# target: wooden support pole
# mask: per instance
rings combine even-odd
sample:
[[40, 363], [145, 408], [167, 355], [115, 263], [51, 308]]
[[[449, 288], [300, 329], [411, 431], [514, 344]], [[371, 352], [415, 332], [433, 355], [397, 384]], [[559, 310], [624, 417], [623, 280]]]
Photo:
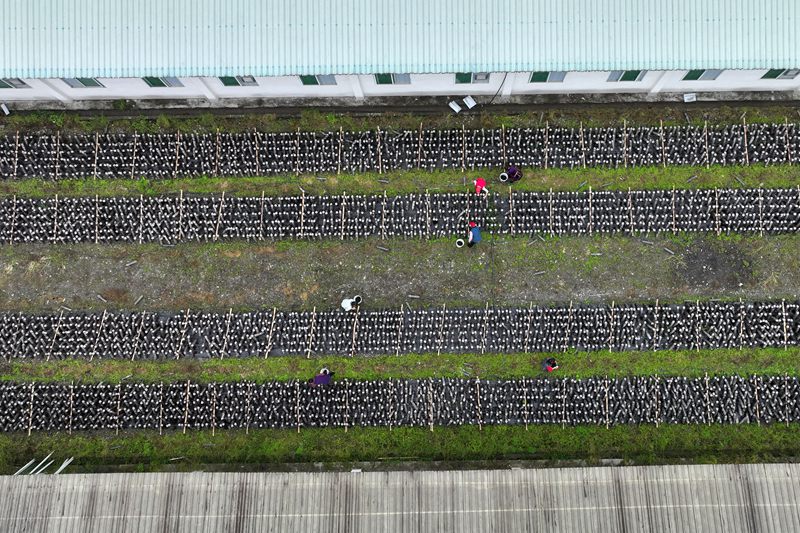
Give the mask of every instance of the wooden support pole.
[[420, 122], [418, 138], [418, 143], [417, 164], [417, 168], [421, 168], [421, 156], [423, 140], [423, 126], [422, 122]]
[[316, 320], [316, 306], [314, 306], [312, 312], [312, 318], [307, 337], [306, 356], [307, 359], [310, 359], [315, 330]]
[[630, 230], [630, 234], [633, 235], [635, 231], [634, 226], [633, 214], [632, 197], [632, 193], [630, 188], [628, 188], [627, 203], [629, 223]]
[[719, 189], [715, 187], [715, 220], [716, 234], [718, 237], [721, 233], [721, 217], [719, 207]]
[[[784, 139], [786, 155], [786, 159], [787, 163], [791, 166], [793, 162], [790, 143], [788, 118], [787, 120], [786, 116], [784, 120], [785, 125], [784, 130]], [[15, 164], [15, 177], [16, 175], [16, 162]]]
[[588, 195], [588, 205], [589, 209], [588, 220], [588, 231], [589, 235], [593, 235], [593, 193], [592, 188], [593, 187], [589, 186]]
[[346, 378], [344, 381], [345, 385], [344, 395], [345, 399], [344, 414], [345, 420], [344, 424], [345, 432], [349, 431], [348, 430], [349, 424], [349, 382]]
[[15, 230], [16, 221], [17, 215], [17, 197], [15, 194], [12, 201], [12, 215], [11, 228], [9, 240], [9, 244], [14, 244]]
[[276, 321], [276, 307], [273, 307], [271, 323], [267, 345], [266, 345], [264, 358], [266, 359], [268, 357], [271, 350], [273, 346], [273, 337]]
[[708, 374], [706, 371], [704, 376], [705, 390], [705, 395], [706, 415], [707, 425], [711, 425], [710, 404], [710, 390]]
[[581, 150], [582, 168], [585, 169], [586, 167], [586, 154], [584, 134], [584, 130], [583, 125], [581, 120], [580, 125], [580, 138]]
[[756, 417], [757, 425], [760, 426], [760, 403], [759, 399], [760, 385], [760, 376], [754, 376], [755, 384], [755, 393], [754, 397], [755, 403]]
[[187, 380], [185, 398], [185, 410], [184, 414], [183, 433], [185, 435], [188, 423], [188, 415], [190, 399], [190, 380]]
[[763, 192], [760, 186], [758, 192], [758, 202], [759, 224], [759, 234], [762, 238], [764, 234], [763, 208]]
[[300, 386], [299, 381], [295, 381], [295, 409], [296, 429], [297, 433], [300, 433], [301, 422], [300, 413]]
[[673, 233], [677, 233], [676, 218], [676, 191], [674, 185], [672, 191], [672, 229]]
[[52, 339], [49, 347], [47, 356], [46, 357], [46, 361], [49, 361], [53, 351], [56, 340], [58, 336], [63, 316], [63, 311], [60, 311], [59, 315]]
[[214, 175], [219, 177], [219, 171], [220, 149], [220, 131], [218, 127], [216, 130], [216, 141], [215, 162]]
[[488, 301], [487, 301], [484, 314], [483, 327], [481, 343], [481, 354], [485, 353], [486, 342], [486, 338], [488, 327], [489, 305]]
[[607, 342], [609, 351], [613, 350], [614, 333], [616, 325], [616, 316], [615, 301], [612, 300], [610, 311], [610, 319], [609, 336]]
[[252, 391], [253, 383], [248, 381], [248, 386], [246, 400], [246, 434], [249, 434], [249, 428], [251, 416], [251, 403]]
[[384, 241], [386, 238], [386, 214], [387, 194], [386, 189], [383, 194], [382, 204], [381, 219], [381, 236]]
[[358, 323], [360, 310], [360, 306], [356, 306], [356, 309], [354, 315], [352, 327], [351, 344], [350, 357], [354, 357], [356, 346]]
[[565, 334], [563, 345], [563, 352], [567, 352], [569, 345], [569, 338], [571, 334], [572, 323], [573, 315], [573, 303], [571, 300], [568, 312], [568, 319], [567, 330]]
[[97, 347], [99, 342], [99, 340], [102, 335], [104, 328], [105, 321], [107, 316], [107, 311], [108, 310], [104, 309], [102, 314], [101, 323], [94, 342], [89, 361], [91, 362], [96, 354]]
[[549, 161], [548, 162], [549, 148], [549, 135], [548, 137], [549, 129], [549, 122], [546, 122], [544, 133], [544, 170], [548, 169], [548, 165]]
[[175, 157], [173, 173], [173, 178], [174, 180], [177, 176], [178, 171], [180, 154], [181, 136], [180, 129], [176, 136], [176, 142]]
[[441, 351], [443, 340], [443, 336], [444, 326], [446, 315], [446, 303], [442, 305], [442, 313], [440, 323], [438, 339], [437, 344], [437, 356], [441, 355]]
[[529, 346], [529, 342], [533, 316], [533, 306], [532, 302], [529, 302], [527, 326], [525, 340], [525, 354], [530, 353]]
[[304, 236], [305, 216], [305, 191], [301, 189], [301, 203], [300, 218], [299, 237], [301, 240]]
[[428, 189], [426, 189], [426, 231], [427, 239], [430, 240], [431, 236], [431, 200], [430, 193]]
[[655, 418], [655, 423], [657, 429], [660, 423], [661, 416], [660, 403], [660, 396], [659, 392], [660, 388], [660, 379], [657, 374], [655, 377], [654, 396], [655, 394], [655, 411], [656, 409]]
[[261, 143], [261, 134], [258, 130], [254, 128], [254, 141], [255, 145], [256, 165], [256, 175], [259, 176], [261, 175], [260, 149]]
[[264, 217], [265, 197], [265, 193], [263, 189], [261, 194], [260, 213], [260, 240], [264, 241]]
[[346, 196], [346, 192], [345, 191], [341, 196], [340, 220], [340, 240], [344, 241], [345, 221]]
[[139, 203], [139, 235], [138, 239], [140, 244], [143, 243], [144, 221], [144, 212], [143, 199], [143, 195], [140, 194]]
[[216, 223], [215, 228], [215, 232], [213, 240], [216, 242], [219, 238], [219, 233], [220, 227], [222, 220], [225, 202], [225, 190], [222, 191], [221, 199], [219, 204]]
[[160, 382], [159, 397], [159, 435], [162, 435], [163, 427], [163, 382]]
[[33, 382], [30, 385], [29, 411], [28, 424], [28, 429], [27, 433], [29, 437], [32, 431], [33, 419], [34, 394], [34, 389], [35, 385]]
[[658, 331], [659, 309], [659, 299], [656, 299], [654, 310], [654, 321], [653, 344], [653, 351], [656, 351], [658, 349], [659, 341], [658, 337], [659, 329]]
[[226, 353], [229, 339], [230, 327], [232, 316], [232, 308], [229, 308], [229, 312], [227, 316], [226, 323], [226, 328], [223, 340], [223, 344], [222, 348], [220, 352], [220, 359], [224, 358]]
[[140, 323], [135, 340], [133, 352], [131, 358], [132, 362], [134, 360], [138, 352], [138, 349], [144, 324], [146, 312], [141, 312], [141, 318]]
[[549, 210], [549, 225], [550, 235], [553, 236], [555, 235], [554, 230], [554, 224], [553, 201], [553, 191], [551, 187], [548, 194]]
[[704, 122], [704, 129], [703, 133], [705, 142], [705, 156], [706, 169], [710, 168], [710, 154], [709, 150], [708, 131], [708, 124], [706, 119]]
[[560, 384], [559, 388], [561, 392], [562, 402], [562, 429], [564, 429], [566, 425], [566, 380], [560, 380]]
[[56, 194], [55, 197], [53, 223], [53, 228], [52, 233], [53, 237], [53, 242], [57, 242], [58, 238], [58, 194]]
[[787, 350], [788, 348], [788, 324], [786, 307], [785, 300], [782, 300], [781, 304], [782, 314], [783, 335], [784, 343], [784, 349]]
[[700, 348], [700, 315], [699, 300], [696, 300], [695, 325], [695, 331], [696, 351], [699, 352]]
[[466, 167], [466, 136], [465, 127], [462, 123], [462, 160], [461, 171], [464, 172]]
[[403, 307], [401, 303], [399, 314], [399, 318], [397, 331], [396, 344], [396, 351], [395, 355], [399, 357], [400, 346], [401, 348], [402, 334], [402, 329], [404, 321], [404, 316]]
[[99, 133], [95, 133], [95, 145], [94, 150], [93, 173], [93, 179], [97, 179], [97, 168], [99, 148]]
[[784, 374], [784, 393], [785, 423], [788, 428], [789, 425], [789, 379], [788, 374]]
[[528, 411], [527, 392], [527, 386], [526, 379], [522, 378], [523, 405], [523, 419], [526, 432], [528, 429], [528, 423], [529, 415]]
[[15, 151], [14, 155], [13, 174], [13, 179], [17, 178], [18, 169], [19, 149], [19, 131], [17, 130], [15, 134]]
[[740, 316], [739, 325], [739, 349], [741, 350], [743, 347], [744, 334], [745, 314], [745, 310], [742, 298], [740, 298], [739, 301]]
[[299, 126], [296, 131], [295, 146], [295, 175], [299, 175], [300, 172], [299, 168], [300, 162], [300, 131]]
[[628, 164], [628, 139], [627, 122], [624, 118], [623, 123], [623, 147], [624, 167], [627, 168]]
[[69, 406], [68, 435], [72, 433], [73, 418], [74, 412], [74, 381], [71, 381], [70, 385]]
[[506, 149], [505, 129], [505, 125], [501, 123], [501, 145], [503, 165], [504, 169], [508, 166], [508, 161]]
[[211, 400], [212, 402], [211, 425], [212, 433], [212, 437], [215, 436], [216, 420], [216, 412], [217, 394], [216, 383], [211, 383], [211, 390], [212, 396]]
[[749, 159], [748, 134], [748, 130], [746, 121], [746, 117], [743, 115], [742, 119], [743, 125], [744, 134], [743, 138], [744, 146], [745, 158], [745, 162], [748, 166], [750, 163]]
[[665, 141], [663, 123], [663, 119], [661, 119], [660, 122], [660, 137], [662, 153], [662, 166], [666, 168], [666, 158]]
[[99, 243], [99, 195], [95, 194], [95, 221], [94, 219], [95, 224], [95, 235], [94, 242], [95, 244]]
[[175, 358], [177, 361], [180, 357], [180, 354], [182, 347], [183, 342], [187, 329], [190, 316], [190, 309], [187, 309], [186, 314], [182, 328], [177, 349], [175, 351]]
[[376, 139], [377, 143], [377, 156], [378, 168], [379, 174], [382, 174], [383, 167], [382, 166], [382, 156], [381, 133], [380, 128], [378, 125]]
[[432, 382], [429, 378], [427, 381], [427, 397], [428, 401], [429, 421], [429, 428], [432, 433], [434, 429], [434, 410], [432, 392]]
[[344, 128], [340, 127], [338, 139], [338, 144], [337, 167], [337, 175], [341, 174], [342, 150], [343, 152], [343, 129]]
[[609, 381], [606, 376], [604, 383], [605, 393], [605, 401], [604, 403], [605, 409], [606, 429], [609, 429], [610, 425], [609, 399]]
[[56, 139], [56, 155], [55, 159], [54, 180], [58, 182], [60, 171], [60, 131], [58, 129]]
[[480, 379], [476, 377], [476, 403], [477, 411], [476, 409], [477, 418], [479, 429], [479, 431], [482, 431], [482, 417], [480, 397]]
[[178, 240], [183, 240], [184, 236], [183, 225], [183, 212], [184, 198], [183, 189], [180, 189], [179, 198], [179, 210], [178, 233]]
[[134, 140], [133, 144], [132, 157], [130, 175], [130, 179], [134, 178], [136, 164], [137, 152], [138, 138], [138, 134], [134, 131]]
[[122, 395], [121, 382], [118, 382], [117, 391], [117, 400], [116, 421], [116, 425], [115, 434], [119, 434], [120, 427], [121, 423], [121, 411], [122, 401], [121, 403]]
[[515, 233], [514, 205], [513, 191], [511, 186], [509, 184], [509, 230], [512, 237]]

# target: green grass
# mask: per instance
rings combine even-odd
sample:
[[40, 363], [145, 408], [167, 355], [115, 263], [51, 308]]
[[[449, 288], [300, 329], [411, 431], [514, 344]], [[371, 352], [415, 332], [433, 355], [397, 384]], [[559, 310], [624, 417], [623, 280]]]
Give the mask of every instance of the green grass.
[[[308, 379], [323, 365], [334, 370], [338, 379], [345, 378], [363, 380], [394, 378], [477, 377], [484, 379], [517, 378], [541, 375], [540, 362], [550, 354], [532, 354], [434, 354], [364, 357], [317, 357], [310, 359], [298, 357], [283, 357], [212, 360], [201, 362], [195, 360], [165, 361], [89, 360], [79, 359], [45, 362], [13, 361], [0, 364], [0, 380], [56, 382], [116, 382], [122, 379], [149, 382], [192, 380], [198, 382], [252, 380], [256, 381]], [[700, 350], [696, 351], [621, 352], [569, 352], [553, 354], [562, 366], [556, 376], [586, 377], [595, 376], [663, 375], [700, 376], [706, 374], [725, 374], [800, 375], [800, 347], [789, 348]]]
[[700, 463], [773, 461], [800, 455], [800, 424], [766, 426], [746, 425], [618, 426], [607, 429], [601, 426], [560, 427], [556, 426], [487, 426], [480, 430], [475, 426], [423, 428], [373, 428], [277, 430], [219, 431], [213, 436], [209, 430], [167, 431], [161, 436], [152, 432], [121, 433], [105, 432], [93, 434], [35, 433], [29, 437], [22, 434], [0, 434], [0, 473], [12, 473], [32, 458], [40, 459], [52, 451], [56, 464], [69, 457], [76, 457], [68, 471], [149, 470], [246, 469], [271, 469], [282, 463], [351, 462], [360, 461], [478, 461], [516, 459], [553, 462], [579, 460], [593, 464], [601, 459], [614, 458], [637, 464], [692, 462]]
[[712, 125], [741, 124], [744, 116], [748, 123], [780, 123], [797, 120], [796, 107], [779, 102], [759, 106], [735, 104], [729, 105], [698, 103], [632, 103], [575, 105], [543, 104], [532, 107], [486, 107], [483, 112], [454, 115], [442, 104], [440, 112], [420, 114], [391, 112], [365, 113], [355, 108], [351, 113], [333, 113], [323, 109], [304, 109], [296, 115], [279, 117], [259, 110], [206, 112], [196, 115], [180, 110], [166, 111], [159, 115], [140, 115], [127, 100], [116, 100], [113, 104], [114, 113], [125, 112], [124, 116], [110, 117], [93, 113], [87, 117], [75, 112], [24, 111], [0, 118], [0, 124], [8, 131], [32, 132], [61, 130], [70, 133], [117, 132], [166, 133], [180, 131], [184, 133], [247, 132], [254, 130], [275, 132], [347, 130], [352, 131], [374, 130], [379, 127], [386, 130], [418, 129], [421, 123], [427, 128], [461, 128], [538, 127], [548, 124], [554, 127], [593, 127], [622, 126], [625, 122], [629, 127], [644, 126], [658, 126], [662, 120], [665, 126], [686, 125], [703, 126], [705, 121]]
[[[301, 195], [301, 189], [308, 194], [388, 194], [464, 192], [470, 190], [472, 179], [487, 176], [492, 192], [507, 194], [510, 188], [495, 180], [501, 169], [478, 170], [449, 170], [430, 172], [422, 170], [396, 171], [379, 174], [374, 172], [353, 174], [290, 175], [228, 178], [206, 176], [159, 180], [143, 179], [81, 179], [52, 181], [40, 179], [6, 180], [0, 184], [0, 196], [43, 197], [58, 194], [62, 196], [126, 196], [178, 194], [181, 190], [188, 194], [225, 194], [239, 196], [258, 196]], [[769, 188], [796, 187], [800, 176], [800, 167], [787, 165], [715, 166], [708, 169], [695, 167], [664, 167], [561, 169], [525, 169], [525, 177], [513, 187], [513, 191], [587, 191], [589, 187], [600, 190], [654, 189], [741, 188], [765, 187]]]

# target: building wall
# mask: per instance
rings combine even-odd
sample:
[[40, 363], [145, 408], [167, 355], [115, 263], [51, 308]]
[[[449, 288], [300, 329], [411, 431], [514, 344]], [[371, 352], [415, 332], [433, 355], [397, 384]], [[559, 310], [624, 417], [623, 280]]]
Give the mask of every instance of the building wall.
[[638, 82], [608, 82], [610, 72], [568, 72], [562, 82], [530, 83], [530, 72], [504, 73], [492, 73], [486, 83], [455, 83], [455, 74], [411, 74], [411, 84], [380, 85], [372, 75], [336, 75], [336, 85], [303, 85], [297, 76], [257, 78], [258, 86], [224, 86], [219, 78], [212, 77], [180, 78], [183, 87], [150, 87], [140, 78], [97, 78], [104, 88], [71, 88], [62, 79], [23, 79], [31, 87], [20, 89], [0, 88], [0, 101], [9, 103], [18, 102], [59, 102], [67, 107], [83, 101], [100, 100], [205, 100], [212, 106], [238, 99], [269, 98], [283, 99], [304, 98], [360, 99], [368, 97], [415, 96], [473, 96], [506, 98], [521, 95], [554, 94], [636, 93], [647, 94], [703, 92], [772, 91], [800, 91], [800, 76], [790, 80], [760, 79], [767, 70], [728, 70], [722, 72], [716, 80], [699, 81], [683, 81], [686, 71], [647, 71]]

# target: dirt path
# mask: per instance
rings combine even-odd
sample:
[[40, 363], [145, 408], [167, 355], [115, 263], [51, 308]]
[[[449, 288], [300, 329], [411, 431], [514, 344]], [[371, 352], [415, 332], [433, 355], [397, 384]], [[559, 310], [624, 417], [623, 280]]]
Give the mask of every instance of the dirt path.
[[486, 238], [476, 249], [456, 249], [450, 241], [379, 241], [255, 244], [198, 244], [164, 247], [153, 245], [19, 245], [0, 248], [0, 310], [117, 309], [250, 309], [275, 306], [289, 310], [336, 307], [343, 296], [363, 294], [367, 308], [396, 307], [406, 302], [412, 306], [483, 306], [488, 299], [494, 305], [520, 306], [529, 304], [622, 302], [719, 298], [767, 299], [772, 298], [798, 298], [800, 286], [800, 235], [767, 238], [747, 237], [626, 237], [560, 238], [544, 241], [534, 238]]

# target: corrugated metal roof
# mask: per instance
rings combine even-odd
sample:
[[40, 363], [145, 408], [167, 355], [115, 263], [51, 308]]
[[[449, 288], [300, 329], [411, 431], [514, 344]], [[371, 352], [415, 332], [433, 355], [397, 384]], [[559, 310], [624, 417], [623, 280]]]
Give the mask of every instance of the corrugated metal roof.
[[101, 532], [166, 531], [174, 532], [283, 531], [445, 532], [526, 531], [571, 532], [692, 531], [736, 533], [758, 531], [800, 531], [800, 465], [780, 464], [772, 465], [715, 465], [513, 470], [334, 473], [193, 473], [42, 475], [0, 478], [0, 531], [26, 531]]
[[795, 0], [507, 0], [142, 0], [132, 1], [112, 0], [6, 0], [0, 20], [0, 77], [99, 77], [345, 74], [510, 71], [546, 71], [785, 68], [800, 67], [800, 3]]

